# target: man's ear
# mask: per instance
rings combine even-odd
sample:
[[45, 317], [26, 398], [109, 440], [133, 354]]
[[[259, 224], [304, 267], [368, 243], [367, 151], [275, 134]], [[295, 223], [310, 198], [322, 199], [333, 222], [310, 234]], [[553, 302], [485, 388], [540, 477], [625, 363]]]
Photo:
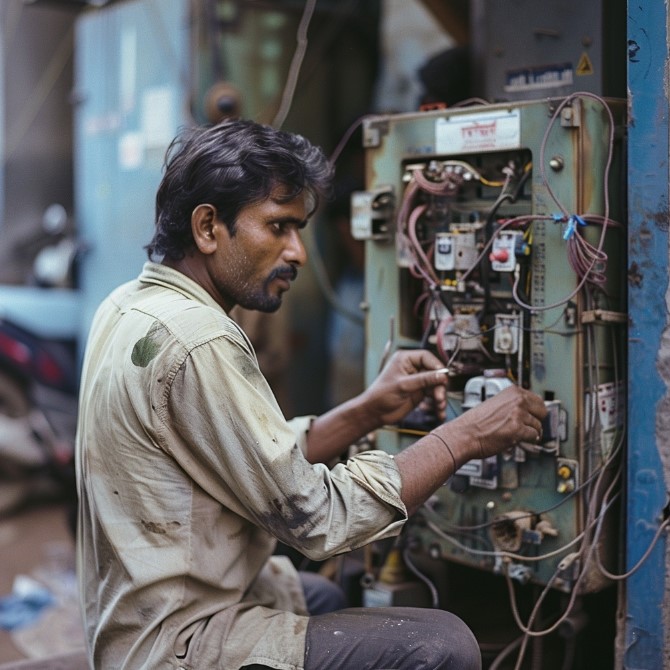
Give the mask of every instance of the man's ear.
[[211, 254], [217, 249], [217, 238], [215, 228], [217, 220], [217, 216], [216, 208], [209, 204], [200, 204], [192, 211], [191, 220], [192, 233], [195, 244], [199, 251], [204, 254]]

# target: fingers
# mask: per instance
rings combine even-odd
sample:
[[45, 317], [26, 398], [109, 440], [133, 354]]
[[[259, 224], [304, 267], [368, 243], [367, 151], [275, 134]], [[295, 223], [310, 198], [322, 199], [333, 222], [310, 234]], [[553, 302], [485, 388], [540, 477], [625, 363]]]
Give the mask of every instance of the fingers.
[[522, 422], [541, 430], [542, 422], [548, 411], [542, 399], [537, 394], [517, 386], [513, 386], [504, 390], [493, 398], [500, 396], [501, 400], [507, 401], [506, 395], [512, 395], [516, 396], [514, 401], [517, 408], [525, 420]]
[[408, 411], [419, 403], [424, 397], [431, 400], [432, 409], [438, 419], [444, 421], [446, 413], [448, 376], [443, 364], [437, 357], [425, 350], [405, 350], [396, 352], [389, 362], [389, 364], [382, 374], [388, 381], [392, 381], [394, 393], [404, 404], [409, 403], [404, 411]]
[[406, 388], [411, 391], [417, 391], [423, 389], [428, 389], [437, 386], [445, 386], [448, 382], [448, 376], [445, 370], [430, 370], [432, 371], [420, 372], [408, 376], [406, 380]]
[[[444, 369], [444, 365], [440, 359], [430, 352], [424, 349], [417, 349], [413, 350], [397, 350], [390, 360], [406, 367], [410, 367], [417, 371], [437, 370]], [[436, 383], [443, 383], [442, 381]]]
[[[495, 453], [517, 442], [540, 442], [542, 438], [542, 422], [548, 411], [541, 397], [534, 393], [518, 386], [513, 385], [465, 413], [462, 417], [478, 437], [482, 450], [488, 453]], [[449, 379], [448, 370], [438, 358], [428, 351], [423, 349], [395, 351], [384, 371], [386, 379], [396, 378], [396, 390], [406, 398], [412, 397], [414, 403], [419, 402], [419, 394], [433, 397], [438, 415], [442, 416], [446, 403], [446, 392]]]
[[445, 387], [448, 381], [448, 371], [440, 360], [427, 350], [417, 349], [419, 350], [404, 350], [396, 352], [390, 361], [386, 373], [390, 374], [397, 374], [404, 392], [412, 394], [417, 392], [432, 389], [436, 391], [438, 398], [445, 395]]
[[459, 419], [468, 422], [477, 434], [482, 457], [492, 455], [519, 442], [538, 442], [541, 438], [542, 420], [547, 413], [543, 400], [536, 394], [516, 386], [511, 386], [464, 413]]
[[533, 393], [522, 389], [518, 389], [518, 394], [519, 398], [517, 410], [517, 441], [532, 442], [539, 443], [542, 438], [542, 420], [546, 416], [547, 412], [546, 406], [540, 397]]
[[529, 442], [534, 442], [538, 443], [541, 441], [543, 433], [542, 430], [542, 424], [539, 422], [532, 422], [534, 423], [524, 426], [524, 430], [523, 437], [520, 437], [520, 441]]

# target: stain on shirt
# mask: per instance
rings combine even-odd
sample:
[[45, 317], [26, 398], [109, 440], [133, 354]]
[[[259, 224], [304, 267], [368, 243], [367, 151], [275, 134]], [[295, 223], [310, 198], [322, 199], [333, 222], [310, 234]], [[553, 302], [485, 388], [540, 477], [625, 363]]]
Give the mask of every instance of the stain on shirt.
[[131, 355], [131, 360], [133, 364], [139, 367], [146, 367], [157, 354], [167, 334], [161, 322], [155, 321], [150, 328], [146, 335], [137, 341], [134, 346]]

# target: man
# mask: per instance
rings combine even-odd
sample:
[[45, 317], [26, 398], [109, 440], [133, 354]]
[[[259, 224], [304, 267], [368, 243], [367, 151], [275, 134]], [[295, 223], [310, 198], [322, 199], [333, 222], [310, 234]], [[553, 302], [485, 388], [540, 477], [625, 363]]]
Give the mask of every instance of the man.
[[480, 668], [480, 656], [474, 636], [460, 620], [444, 611], [412, 609], [356, 609], [309, 616], [300, 581], [288, 559], [272, 555], [276, 538], [318, 560], [398, 534], [409, 515], [466, 460], [494, 454], [518, 440], [537, 439], [545, 410], [540, 398], [517, 388], [507, 391], [425, 436], [395, 459], [380, 451], [368, 451], [330, 469], [325, 466], [357, 439], [384, 424], [396, 422], [428, 394], [443, 415], [446, 403], [445, 378], [440, 361], [425, 350], [396, 354], [367, 391], [324, 415], [286, 421], [260, 372], [250, 341], [226, 313], [235, 305], [263, 311], [275, 311], [306, 258], [300, 233], [328, 186], [331, 171], [321, 151], [300, 137], [247, 121], [231, 121], [212, 127], [186, 130], [170, 147], [156, 201], [156, 232], [147, 248], [151, 259], [137, 280], [118, 288], [101, 305], [92, 324], [82, 376], [77, 452], [80, 505], [78, 556], [83, 611], [91, 661], [96, 668], [266, 668], [324, 670], [339, 668]]

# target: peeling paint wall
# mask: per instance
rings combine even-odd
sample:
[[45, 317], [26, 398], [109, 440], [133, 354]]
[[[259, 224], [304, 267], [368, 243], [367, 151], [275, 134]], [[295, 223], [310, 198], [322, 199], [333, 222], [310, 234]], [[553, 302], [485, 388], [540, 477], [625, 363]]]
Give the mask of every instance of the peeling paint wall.
[[[666, 491], [670, 491], [670, 398], [667, 394], [659, 406], [657, 439], [659, 446], [659, 451], [663, 465], [664, 482]], [[665, 576], [662, 618], [664, 633], [664, 649], [663, 668], [670, 668], [670, 544], [666, 542], [665, 551]], [[662, 342], [660, 359], [665, 363], [659, 367], [665, 383], [670, 388], [670, 336], [667, 325]], [[666, 57], [663, 81], [663, 99], [666, 101], [670, 100], [670, 96], [668, 88], [670, 60]], [[662, 222], [666, 235], [668, 231], [669, 213], [666, 208]], [[666, 310], [670, 305], [670, 296], [666, 292]], [[668, 39], [666, 31], [666, 47], [663, 52], [668, 54]], [[667, 17], [667, 3], [666, 5], [666, 19]], [[668, 110], [666, 105], [666, 119]], [[666, 324], [670, 321], [666, 317]]]
[[667, 75], [668, 67], [668, 8], [666, 2], [628, 2], [628, 74], [630, 107], [628, 188], [629, 208], [629, 249], [628, 272], [629, 296], [629, 417], [627, 511], [627, 569], [635, 568], [642, 557], [646, 559], [625, 582], [625, 621], [618, 637], [619, 661], [617, 666], [632, 670], [670, 668], [670, 555], [665, 531], [650, 551], [663, 520], [670, 482], [670, 294], [668, 286], [668, 186], [669, 182], [668, 105]]
[[[663, 467], [663, 478], [666, 490], [670, 490], [670, 398], [667, 394], [658, 405], [656, 438]], [[663, 593], [661, 616], [663, 631], [663, 668], [667, 670], [670, 666], [670, 544], [665, 542], [665, 563]], [[666, 385], [670, 386], [670, 333], [667, 325], [661, 343], [661, 349], [659, 353], [659, 370]]]

